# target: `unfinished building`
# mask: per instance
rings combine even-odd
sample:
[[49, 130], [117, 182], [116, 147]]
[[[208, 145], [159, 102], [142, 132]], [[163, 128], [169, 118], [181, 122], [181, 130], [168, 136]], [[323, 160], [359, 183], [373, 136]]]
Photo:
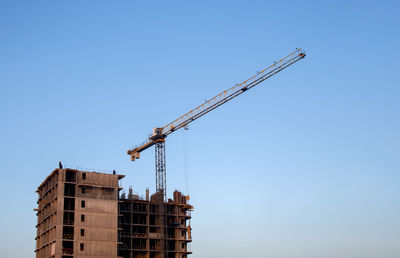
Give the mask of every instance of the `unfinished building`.
[[39, 195], [37, 214], [38, 218], [36, 243], [36, 258], [46, 258], [50, 257], [59, 258], [80, 257], [117, 258], [118, 214], [118, 197], [119, 189], [118, 181], [124, 176], [120, 175], [107, 174], [92, 172], [87, 172], [69, 169], [55, 169], [39, 187], [37, 191]]
[[138, 195], [133, 195], [131, 189], [126, 199], [122, 194], [119, 205], [120, 218], [119, 223], [121, 229], [119, 237], [121, 244], [119, 247], [119, 255], [122, 257], [146, 257], [153, 258], [157, 257], [180, 258], [186, 258], [191, 252], [190, 246], [191, 240], [191, 227], [190, 223], [192, 206], [187, 203], [187, 197], [176, 190], [173, 195], [173, 199], [169, 199], [167, 203], [160, 204], [161, 194], [153, 194], [150, 199], [148, 189], [146, 192], [146, 199], [140, 199]]
[[160, 201], [159, 194], [155, 194], [150, 197], [146, 190], [146, 198], [140, 198], [130, 190], [128, 195], [119, 196], [120, 187], [119, 182], [123, 175], [81, 171], [73, 169], [55, 169], [37, 189], [39, 195], [37, 213], [36, 258], [63, 258], [78, 257], [82, 258], [153, 257], [172, 257], [177, 258], [186, 257], [191, 253], [189, 245], [191, 241], [190, 212], [193, 207], [187, 203], [187, 197], [176, 191], [173, 199], [166, 202]]

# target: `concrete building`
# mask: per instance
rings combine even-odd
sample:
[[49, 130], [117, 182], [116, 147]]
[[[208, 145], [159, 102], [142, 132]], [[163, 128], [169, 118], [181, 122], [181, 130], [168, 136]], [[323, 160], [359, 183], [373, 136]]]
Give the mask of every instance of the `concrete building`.
[[131, 258], [136, 257], [157, 258], [161, 257], [174, 258], [186, 258], [191, 252], [190, 248], [191, 238], [191, 225], [190, 223], [192, 206], [187, 203], [188, 197], [183, 195], [176, 190], [173, 195], [173, 199], [169, 199], [167, 203], [160, 202], [161, 195], [156, 193], [149, 198], [148, 189], [146, 192], [146, 199], [142, 200], [137, 195], [133, 195], [131, 189], [126, 199], [124, 195], [121, 196], [119, 207], [120, 218], [119, 223], [121, 229], [119, 239], [120, 245], [118, 254], [122, 257], [127, 257]]
[[74, 257], [83, 258], [152, 257], [172, 257], [177, 258], [186, 257], [191, 253], [188, 249], [188, 245], [191, 241], [190, 212], [193, 207], [186, 202], [188, 198], [175, 190], [173, 200], [164, 203], [157, 193], [149, 197], [149, 191], [146, 192], [146, 199], [132, 194], [131, 188], [127, 197], [123, 195], [119, 198], [119, 180], [125, 176], [121, 175], [82, 171], [71, 169], [55, 169], [37, 189], [39, 195], [37, 213], [38, 220], [35, 252], [37, 258], [65, 258]]
[[118, 214], [118, 203], [119, 189], [118, 180], [122, 178], [122, 175], [107, 174], [92, 172], [87, 172], [70, 169], [55, 169], [38, 188], [37, 192], [39, 196], [37, 214], [38, 218], [37, 231], [37, 235], [36, 258], [43, 258], [53, 257], [58, 258], [76, 257], [117, 258]]

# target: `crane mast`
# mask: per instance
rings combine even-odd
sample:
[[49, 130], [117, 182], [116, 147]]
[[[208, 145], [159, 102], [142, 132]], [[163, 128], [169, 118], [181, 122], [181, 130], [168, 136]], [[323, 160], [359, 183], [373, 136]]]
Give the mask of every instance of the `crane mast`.
[[131, 156], [131, 160], [134, 161], [140, 158], [140, 153], [154, 145], [155, 145], [156, 190], [156, 192], [161, 194], [164, 201], [166, 201], [166, 167], [165, 144], [165, 138], [173, 132], [185, 126], [234, 98], [240, 95], [281, 71], [300, 60], [306, 56], [305, 52], [301, 49], [296, 49], [296, 50], [263, 70], [258, 72], [248, 79], [222, 92], [173, 121], [163, 127], [158, 127], [154, 128], [152, 133], [147, 140], [131, 149], [127, 151], [127, 154]]

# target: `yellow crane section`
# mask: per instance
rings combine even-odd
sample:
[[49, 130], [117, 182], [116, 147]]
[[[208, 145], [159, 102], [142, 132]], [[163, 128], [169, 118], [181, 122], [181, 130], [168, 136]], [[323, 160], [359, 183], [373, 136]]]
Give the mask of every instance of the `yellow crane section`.
[[293, 64], [306, 56], [305, 52], [300, 49], [296, 49], [296, 50], [263, 70], [246, 80], [222, 92], [173, 121], [163, 127], [158, 127], [154, 128], [152, 133], [148, 139], [141, 144], [136, 146], [132, 149], [127, 151], [127, 154], [131, 156], [131, 160], [134, 161], [140, 157], [140, 153], [150, 147], [158, 143], [164, 142], [164, 140], [168, 135], [177, 130], [188, 125], [190, 123], [216, 108], [243, 93], [247, 90], [259, 84], [265, 80]]

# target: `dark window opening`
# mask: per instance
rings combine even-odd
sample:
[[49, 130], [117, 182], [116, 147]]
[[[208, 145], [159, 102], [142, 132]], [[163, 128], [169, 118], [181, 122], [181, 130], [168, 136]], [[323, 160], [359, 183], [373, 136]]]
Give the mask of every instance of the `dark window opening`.
[[67, 182], [76, 182], [76, 173], [75, 171], [67, 170], [66, 169], [65, 180]]
[[81, 222], [85, 222], [85, 215], [81, 215]]
[[64, 187], [64, 195], [67, 196], [75, 196], [75, 186], [74, 184], [70, 184], [66, 183]]
[[[147, 212], [146, 204], [137, 203], [133, 203], [133, 207], [132, 205], [133, 211], [143, 212]], [[113, 188], [112, 190], [114, 190]]]
[[83, 236], [85, 235], [85, 230], [83, 229], [80, 230], [80, 235]]
[[63, 224], [68, 225], [73, 225], [74, 223], [74, 212], [66, 212], [65, 210], [63, 218]]
[[86, 180], [86, 173], [82, 173], [82, 179], [85, 180]]
[[82, 243], [80, 243], [80, 251], [84, 251], [84, 244]]
[[63, 241], [62, 244], [62, 250], [63, 254], [73, 254], [73, 241]]
[[73, 240], [74, 238], [74, 228], [69, 226], [64, 226], [63, 229], [63, 239]]
[[170, 227], [167, 231], [168, 238], [175, 238], [175, 229], [170, 229]]
[[158, 214], [159, 213], [159, 209], [158, 205], [151, 205], [150, 208], [150, 213], [154, 213]]
[[[175, 241], [171, 240], [168, 240], [167, 243], [167, 247], [168, 245], [167, 250], [171, 251], [175, 250]], [[171, 256], [174, 257], [176, 256]]]
[[173, 214], [174, 212], [174, 207], [169, 205], [167, 207], [167, 213], [169, 214]]
[[122, 223], [130, 224], [131, 222], [131, 217], [129, 214], [128, 216], [126, 215], [122, 217]]
[[81, 192], [83, 195], [86, 191], [86, 189], [84, 188], [83, 189], [82, 187]]
[[81, 208], [85, 208], [85, 200], [82, 200], [81, 203]]
[[133, 224], [146, 224], [146, 215], [144, 214], [137, 214], [133, 213], [133, 217], [132, 220]]
[[75, 208], [75, 199], [73, 198], [64, 198], [64, 210], [69, 210], [73, 211]]
[[150, 250], [156, 250], [157, 246], [156, 240], [154, 239], [150, 239]]
[[135, 226], [137, 227], [133, 227], [132, 231], [132, 235], [139, 236], [144, 236], [146, 233], [146, 229], [148, 229], [144, 226]]
[[134, 238], [132, 241], [132, 248], [135, 249], [146, 249], [146, 239], [138, 239]]
[[150, 215], [150, 222], [149, 220], [150, 225], [155, 225], [156, 223], [156, 216], [154, 215]]

